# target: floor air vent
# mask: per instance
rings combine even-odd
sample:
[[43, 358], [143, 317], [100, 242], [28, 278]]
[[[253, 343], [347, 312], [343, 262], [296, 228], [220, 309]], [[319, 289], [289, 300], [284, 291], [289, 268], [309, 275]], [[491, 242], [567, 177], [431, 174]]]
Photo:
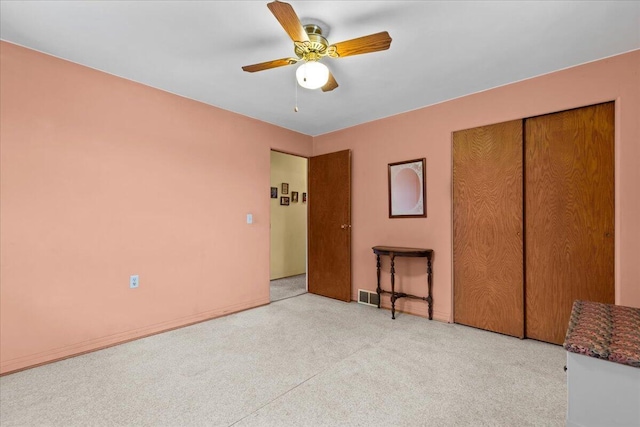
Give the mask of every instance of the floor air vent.
[[366, 290], [363, 290], [359, 289], [358, 292], [358, 303], [377, 307], [378, 305], [379, 297], [377, 293]]

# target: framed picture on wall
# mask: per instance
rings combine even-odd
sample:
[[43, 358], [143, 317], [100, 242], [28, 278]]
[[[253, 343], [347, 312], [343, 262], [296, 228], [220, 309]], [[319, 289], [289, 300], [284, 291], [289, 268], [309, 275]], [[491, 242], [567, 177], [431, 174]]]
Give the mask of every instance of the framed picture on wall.
[[282, 183], [281, 188], [282, 195], [283, 194], [288, 194], [289, 192], [289, 184], [287, 183]]
[[425, 178], [426, 158], [412, 160], [388, 164], [389, 217], [390, 218], [407, 218], [426, 217], [426, 183]]
[[292, 192], [291, 195], [291, 202], [293, 203], [297, 203], [298, 201], [298, 192]]
[[307, 203], [307, 193], [303, 193], [302, 196], [302, 203]]
[[290, 202], [290, 198], [288, 197], [280, 197], [280, 205], [287, 206], [289, 206]]
[[277, 198], [278, 196], [278, 191], [277, 187], [271, 187], [271, 198]]

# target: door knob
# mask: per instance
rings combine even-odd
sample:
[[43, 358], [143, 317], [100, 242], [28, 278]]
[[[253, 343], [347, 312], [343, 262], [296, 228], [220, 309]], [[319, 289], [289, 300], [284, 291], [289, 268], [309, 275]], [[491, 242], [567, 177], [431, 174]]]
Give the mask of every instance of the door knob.
[[349, 224], [342, 224], [341, 227], [341, 229], [344, 229], [351, 228], [351, 225]]

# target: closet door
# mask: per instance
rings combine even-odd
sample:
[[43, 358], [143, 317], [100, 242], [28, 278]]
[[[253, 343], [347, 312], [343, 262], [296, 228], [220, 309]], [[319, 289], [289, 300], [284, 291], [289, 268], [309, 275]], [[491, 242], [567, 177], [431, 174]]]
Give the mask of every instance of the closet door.
[[454, 322], [524, 338], [523, 275], [523, 171], [522, 120], [517, 120], [453, 133], [453, 217], [454, 233], [453, 237], [454, 281]]
[[526, 336], [547, 342], [563, 344], [573, 301], [579, 299], [614, 304], [614, 102], [598, 105], [527, 119], [525, 124], [526, 262]]

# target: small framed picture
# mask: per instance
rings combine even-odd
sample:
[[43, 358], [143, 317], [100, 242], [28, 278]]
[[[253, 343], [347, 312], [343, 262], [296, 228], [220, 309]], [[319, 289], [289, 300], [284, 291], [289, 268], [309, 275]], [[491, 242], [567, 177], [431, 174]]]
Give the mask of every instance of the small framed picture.
[[388, 164], [388, 182], [389, 204], [389, 218], [409, 218], [426, 217], [426, 183], [425, 178], [426, 158], [418, 159]]
[[280, 197], [280, 205], [287, 206], [290, 204], [290, 198], [288, 197]]
[[292, 192], [291, 195], [291, 202], [293, 203], [297, 203], [298, 201], [298, 192]]
[[282, 194], [288, 194], [289, 192], [289, 184], [287, 183], [282, 183], [281, 190]]
[[302, 194], [302, 203], [307, 203], [307, 194], [306, 192]]
[[277, 200], [278, 195], [278, 191], [277, 187], [271, 187], [271, 198], [276, 198]]

